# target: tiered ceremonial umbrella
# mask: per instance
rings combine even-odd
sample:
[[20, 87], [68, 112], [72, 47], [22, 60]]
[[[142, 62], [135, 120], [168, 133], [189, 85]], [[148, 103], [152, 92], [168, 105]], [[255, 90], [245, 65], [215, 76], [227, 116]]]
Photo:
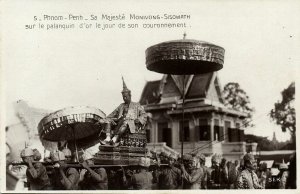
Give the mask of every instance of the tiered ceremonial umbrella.
[[[147, 48], [146, 53], [146, 65], [148, 70], [157, 72], [159, 73], [177, 75], [183, 75], [182, 102], [182, 122], [184, 122], [184, 114], [185, 92], [185, 75], [202, 74], [217, 71], [223, 68], [225, 50], [221, 47], [207, 42], [189, 39], [185, 39], [186, 35], [185, 33], [183, 39], [164, 42], [157, 44]], [[179, 134], [183, 137], [183, 124]], [[182, 141], [181, 148], [181, 153], [183, 157], [183, 139]]]
[[99, 109], [91, 107], [85, 106], [80, 106], [78, 107], [70, 107], [59, 110], [50, 114], [46, 116], [39, 122], [38, 129], [41, 140], [45, 140], [55, 142], [66, 141], [71, 142], [74, 146], [77, 162], [78, 160], [78, 144], [80, 148], [91, 146], [90, 143], [96, 142], [91, 140], [97, 139], [101, 129], [100, 121], [107, 116]]

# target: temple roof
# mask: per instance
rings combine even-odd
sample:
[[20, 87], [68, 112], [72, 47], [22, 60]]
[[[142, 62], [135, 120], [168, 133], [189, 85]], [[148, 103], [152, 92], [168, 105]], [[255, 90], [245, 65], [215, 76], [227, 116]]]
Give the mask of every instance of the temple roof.
[[146, 111], [167, 110], [168, 114], [182, 114], [182, 97], [183, 91], [185, 96], [185, 112], [195, 112], [210, 111], [223, 112], [227, 114], [238, 116], [243, 118], [248, 117], [246, 113], [228, 108], [224, 106], [224, 102], [220, 83], [216, 72], [211, 73], [194, 75], [164, 75], [161, 80], [151, 81], [146, 83], [141, 96], [140, 101], [141, 105], [145, 106]]
[[140, 103], [144, 105], [149, 104], [158, 103], [159, 101], [159, 92], [160, 80], [155, 80], [157, 81], [148, 81], [145, 86], [143, 90], [142, 95], [140, 99]]
[[215, 73], [206, 73], [208, 74], [192, 75], [188, 75], [184, 76], [180, 75], [164, 75], [161, 80], [151, 81], [147, 82], [145, 86], [140, 99], [140, 103], [143, 105], [154, 104], [158, 104], [177, 103], [182, 97], [183, 91], [186, 99], [194, 99], [205, 98], [213, 101], [222, 103], [223, 101], [219, 82]]

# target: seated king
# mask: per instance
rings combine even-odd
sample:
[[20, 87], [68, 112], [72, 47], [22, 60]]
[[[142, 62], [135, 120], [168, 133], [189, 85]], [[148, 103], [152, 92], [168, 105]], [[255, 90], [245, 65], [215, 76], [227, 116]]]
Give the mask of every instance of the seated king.
[[106, 145], [104, 144], [109, 144], [114, 146], [118, 146], [118, 143], [121, 136], [128, 131], [131, 133], [136, 133], [137, 129], [138, 129], [146, 124], [147, 120], [147, 115], [143, 107], [139, 103], [133, 102], [131, 100], [131, 92], [127, 87], [123, 78], [122, 76], [123, 86], [122, 95], [124, 102], [125, 103], [120, 104], [111, 114], [107, 116], [106, 121], [105, 131], [106, 133], [106, 138], [102, 141], [101, 139], [100, 143]]

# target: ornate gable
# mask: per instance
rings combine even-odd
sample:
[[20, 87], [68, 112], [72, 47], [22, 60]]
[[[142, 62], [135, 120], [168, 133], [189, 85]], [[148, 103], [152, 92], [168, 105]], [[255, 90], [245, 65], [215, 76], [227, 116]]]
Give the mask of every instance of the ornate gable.
[[217, 102], [223, 103], [223, 98], [221, 88], [219, 81], [219, 80], [216, 73], [214, 73], [210, 82], [209, 87], [207, 91], [207, 93], [206, 98], [212, 101]]
[[213, 75], [213, 73], [206, 73], [208, 74], [204, 74], [194, 75], [194, 76], [189, 88], [188, 87], [188, 91], [186, 95], [186, 99], [201, 98], [205, 98]]
[[164, 86], [162, 92], [162, 97], [170, 97], [181, 96], [181, 93], [179, 89], [174, 80], [169, 74], [166, 79], [166, 82], [162, 84], [164, 84]]
[[184, 94], [185, 96], [193, 79], [194, 75], [184, 75], [186, 76], [180, 75], [171, 75], [171, 76], [173, 79], [181, 95], [183, 94], [183, 88], [184, 90]]
[[212, 101], [217, 102], [223, 103], [223, 99], [221, 91], [221, 87], [216, 72], [212, 73], [193, 75], [185, 75], [187, 76], [179, 75], [164, 75], [162, 79], [160, 80], [148, 82], [146, 84], [143, 91], [140, 102], [142, 104], [157, 104], [172, 103], [182, 98], [183, 84], [185, 84], [185, 95], [186, 99], [192, 99], [205, 98]]

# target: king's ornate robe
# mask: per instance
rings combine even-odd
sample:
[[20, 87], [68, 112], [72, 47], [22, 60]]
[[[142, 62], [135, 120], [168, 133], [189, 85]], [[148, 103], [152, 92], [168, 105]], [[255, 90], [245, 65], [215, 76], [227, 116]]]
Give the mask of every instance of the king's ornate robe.
[[145, 111], [144, 110], [143, 106], [142, 106], [138, 103], [134, 102], [130, 102], [129, 106], [128, 107], [127, 114], [125, 109], [127, 109], [125, 103], [120, 104], [109, 116], [108, 114], [108, 118], [114, 118], [119, 120], [123, 118], [124, 118], [124, 123], [127, 123], [129, 127], [131, 133], [135, 133], [137, 128], [134, 121], [137, 119], [138, 119], [141, 125], [145, 125], [147, 121], [147, 115]]

